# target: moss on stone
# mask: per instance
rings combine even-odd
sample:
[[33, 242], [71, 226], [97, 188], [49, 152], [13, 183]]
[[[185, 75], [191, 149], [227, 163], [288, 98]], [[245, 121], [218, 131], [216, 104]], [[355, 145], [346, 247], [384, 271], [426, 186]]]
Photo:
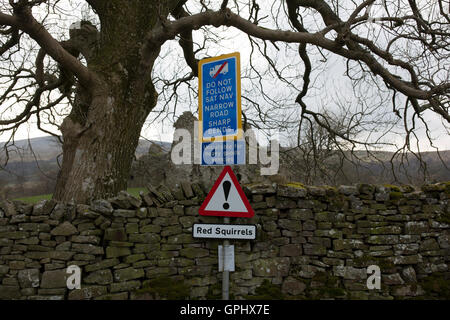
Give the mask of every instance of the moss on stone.
[[211, 285], [208, 289], [208, 291], [206, 295], [206, 299], [209, 300], [219, 300], [222, 298], [221, 291], [221, 284], [219, 283], [218, 283]]
[[161, 277], [150, 280], [146, 286], [142, 288], [135, 291], [136, 296], [148, 294], [155, 297], [157, 299], [180, 300], [188, 299], [190, 294], [188, 286], [182, 281], [178, 281], [165, 276]]
[[326, 298], [331, 298], [344, 297], [348, 294], [345, 289], [341, 287], [340, 278], [336, 276], [333, 276], [326, 272], [317, 272], [311, 280], [315, 282], [318, 282], [323, 285], [311, 291], [311, 293], [315, 293], [317, 297]]
[[388, 188], [392, 191], [397, 192], [401, 192], [401, 190], [399, 186], [388, 184], [384, 184], [385, 189], [386, 188]]
[[257, 229], [256, 239], [257, 241], [262, 242], [270, 240], [270, 238], [266, 231], [259, 229], [258, 231]]
[[450, 194], [450, 181], [446, 181], [446, 182], [437, 183], [435, 184], [423, 185], [422, 187], [422, 191], [430, 193], [437, 192], [443, 192], [448, 195]]
[[450, 195], [450, 181], [445, 182], [441, 183], [444, 185], [444, 190], [445, 194]]
[[255, 295], [248, 295], [244, 297], [245, 299], [252, 300], [280, 300], [284, 299], [284, 296], [279, 285], [275, 285], [269, 282], [269, 280], [265, 279], [264, 279], [263, 283], [258, 287], [257, 287], [255, 291]]
[[260, 183], [262, 182], [251, 182], [247, 183], [243, 183], [242, 186], [243, 187], [245, 187], [250, 188], [255, 187], [262, 184]]
[[411, 185], [402, 185], [402, 189], [404, 193], [410, 193], [415, 191], [415, 188]]
[[[206, 299], [209, 300], [221, 300], [222, 298], [222, 286], [221, 282], [219, 283], [214, 284], [210, 286], [209, 285], [208, 291], [205, 296]], [[235, 300], [235, 296], [234, 293], [230, 292], [232, 291], [232, 283], [230, 288], [229, 299], [231, 300]]]
[[398, 200], [404, 197], [403, 193], [398, 191], [392, 191], [389, 193], [390, 199], [391, 200]]
[[321, 288], [319, 288], [317, 289], [320, 297], [333, 298], [342, 297], [346, 297], [347, 293], [345, 289], [341, 288], [325, 287]]
[[339, 194], [339, 192], [337, 188], [332, 186], [324, 185], [326, 186], [322, 186], [322, 188], [324, 188], [326, 192], [326, 195], [329, 196], [335, 196]]
[[347, 210], [348, 206], [348, 197], [338, 194], [336, 190], [336, 193], [332, 195], [332, 196], [329, 200], [329, 209], [332, 210], [338, 211], [343, 210]]
[[315, 273], [312, 279], [314, 281], [323, 282], [324, 284], [327, 280], [329, 276], [327, 273], [323, 272], [319, 272]]
[[330, 275], [330, 273], [326, 272], [317, 272], [312, 279], [315, 281], [319, 281], [324, 283], [326, 286], [331, 287], [335, 287], [339, 286], [340, 281], [339, 277]]
[[371, 265], [375, 265], [379, 266], [382, 272], [386, 270], [390, 270], [396, 267], [394, 263], [388, 259], [384, 257], [375, 257], [365, 254], [360, 257], [357, 257], [353, 259], [354, 264], [360, 267], [367, 267]]
[[450, 213], [444, 213], [440, 215], [436, 218], [436, 221], [443, 223], [450, 224]]
[[419, 285], [422, 287], [426, 294], [426, 298], [429, 299], [434, 298], [446, 300], [450, 300], [450, 273], [437, 272], [423, 279], [419, 280]]
[[284, 186], [296, 188], [301, 189], [306, 189], [305, 185], [299, 182], [290, 182], [282, 185], [284, 185]]

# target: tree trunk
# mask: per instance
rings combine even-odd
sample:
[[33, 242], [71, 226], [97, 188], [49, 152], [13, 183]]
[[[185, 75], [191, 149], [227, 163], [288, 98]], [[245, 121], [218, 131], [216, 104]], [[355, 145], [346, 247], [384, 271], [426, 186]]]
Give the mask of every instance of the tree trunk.
[[87, 89], [81, 82], [78, 86], [76, 100], [70, 115], [64, 121], [61, 128], [64, 141], [63, 148], [63, 164], [57, 179], [54, 199], [66, 202], [88, 203], [94, 199], [109, 197], [126, 188], [136, 147], [138, 143], [141, 130], [147, 116], [156, 104], [157, 96], [151, 77], [153, 65], [161, 47], [149, 48], [147, 59], [143, 64], [141, 46], [143, 41], [150, 30], [157, 25], [159, 15], [167, 15], [169, 11], [178, 1], [167, 1], [166, 5], [160, 6], [165, 2], [156, 3], [146, 0], [132, 1], [111, 0], [99, 3], [96, 8], [102, 24], [96, 47], [87, 51], [90, 55], [85, 56], [89, 70], [95, 74], [96, 83]]
[[96, 89], [85, 121], [78, 122], [74, 120], [73, 113], [65, 119], [61, 128], [64, 140], [63, 149], [63, 164], [58, 176], [56, 188], [54, 194], [54, 199], [65, 202], [88, 203], [94, 199], [109, 197], [126, 188], [135, 151], [139, 140], [141, 129], [148, 114], [156, 103], [156, 93], [153, 87], [147, 89], [146, 99], [126, 99], [127, 95], [108, 84], [104, 83], [101, 88]]

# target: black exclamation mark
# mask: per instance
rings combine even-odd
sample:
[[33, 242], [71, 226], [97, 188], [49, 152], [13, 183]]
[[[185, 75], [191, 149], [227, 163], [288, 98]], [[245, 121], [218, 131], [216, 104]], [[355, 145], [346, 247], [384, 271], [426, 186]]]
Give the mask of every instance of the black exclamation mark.
[[[224, 192], [225, 198], [225, 202], [226, 200], [227, 202], [227, 198], [228, 198], [231, 186], [231, 182], [229, 181], [224, 181], [222, 185], [223, 185]], [[226, 210], [229, 209], [230, 205], [226, 202], [223, 204], [223, 208]]]

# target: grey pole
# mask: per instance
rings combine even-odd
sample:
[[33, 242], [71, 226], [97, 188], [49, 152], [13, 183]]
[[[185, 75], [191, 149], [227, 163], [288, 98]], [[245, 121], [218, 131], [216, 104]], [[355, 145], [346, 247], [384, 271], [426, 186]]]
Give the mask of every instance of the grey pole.
[[[225, 248], [229, 246], [229, 241], [224, 239], [223, 244], [223, 248], [222, 252], [223, 256], [222, 262], [223, 260], [223, 264], [222, 293], [222, 300], [229, 300], [229, 271], [225, 270], [226, 262], [225, 258], [226, 260]], [[224, 217], [224, 221], [225, 225], [230, 223], [230, 218], [228, 217]]]

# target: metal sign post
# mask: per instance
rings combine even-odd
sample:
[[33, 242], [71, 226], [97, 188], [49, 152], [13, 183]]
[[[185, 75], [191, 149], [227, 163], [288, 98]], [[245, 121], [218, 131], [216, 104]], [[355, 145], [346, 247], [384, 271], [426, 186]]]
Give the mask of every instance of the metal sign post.
[[[226, 166], [221, 173], [199, 209], [199, 214], [206, 216], [224, 216], [224, 225], [230, 226], [230, 217], [242, 217], [250, 218], [254, 216], [254, 211], [251, 207], [237, 179], [230, 166]], [[221, 237], [216, 233], [224, 231], [224, 237], [223, 246], [218, 248], [219, 270], [223, 272], [222, 285], [222, 300], [229, 300], [229, 272], [234, 270], [234, 246], [230, 246], [229, 239], [254, 239], [256, 236], [256, 227], [252, 230], [251, 226], [244, 226], [234, 225], [234, 228], [221, 228], [213, 225], [204, 229], [201, 225], [197, 225], [197, 229], [193, 231], [193, 236], [202, 237], [214, 236]], [[228, 237], [228, 231], [231, 231]]]
[[[229, 245], [229, 239], [228, 241], [227, 239], [223, 241], [223, 251], [222, 249], [223, 257], [223, 268], [222, 289], [222, 300], [229, 300], [229, 272], [227, 268], [226, 267], [226, 249]], [[225, 225], [230, 223], [230, 218], [228, 217], [224, 217], [224, 221]]]
[[225, 228], [215, 225], [197, 225], [197, 229], [193, 230], [193, 237], [206, 238], [220, 237], [224, 238], [223, 245], [218, 247], [219, 272], [222, 271], [222, 300], [229, 300], [230, 280], [229, 272], [235, 270], [234, 261], [234, 246], [230, 245], [229, 239], [253, 239], [256, 235], [256, 227], [248, 226], [230, 226], [230, 217], [250, 218], [254, 216], [254, 212], [230, 166], [232, 164], [245, 165], [246, 147], [242, 129], [241, 109], [240, 53], [236, 52], [202, 60], [198, 62], [199, 95], [199, 137], [202, 144], [201, 165], [227, 165], [222, 172], [199, 209], [199, 214], [205, 216], [223, 216]]

